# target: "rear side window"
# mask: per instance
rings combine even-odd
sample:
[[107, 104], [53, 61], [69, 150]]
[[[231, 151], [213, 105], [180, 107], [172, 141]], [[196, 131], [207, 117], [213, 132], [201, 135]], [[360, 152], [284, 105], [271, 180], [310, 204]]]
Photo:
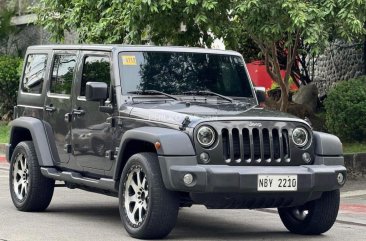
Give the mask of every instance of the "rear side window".
[[109, 57], [105, 56], [89, 56], [84, 59], [84, 61], [81, 84], [80, 96], [85, 96], [86, 83], [89, 82], [104, 82], [108, 84], [109, 87], [111, 81], [110, 70], [110, 62]]
[[28, 93], [32, 93], [39, 94], [41, 93], [46, 71], [47, 59], [47, 55], [45, 54], [29, 54], [26, 61], [23, 79], [22, 82], [22, 91]]
[[56, 94], [60, 94], [69, 95], [71, 92], [72, 84], [76, 62], [76, 55], [56, 55], [54, 59], [51, 79], [50, 88], [50, 92]]

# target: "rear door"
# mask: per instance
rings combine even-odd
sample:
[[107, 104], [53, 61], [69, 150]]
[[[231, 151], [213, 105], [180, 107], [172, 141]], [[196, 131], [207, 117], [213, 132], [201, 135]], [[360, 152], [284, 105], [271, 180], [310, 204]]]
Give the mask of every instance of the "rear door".
[[104, 174], [104, 170], [111, 170], [112, 162], [106, 155], [112, 150], [113, 138], [113, 129], [111, 125], [111, 114], [99, 111], [99, 106], [105, 104], [94, 101], [87, 101], [85, 97], [86, 82], [106, 82], [110, 88], [111, 82], [111, 57], [109, 52], [91, 51], [83, 51], [81, 54], [81, 60], [80, 71], [78, 72], [73, 102], [72, 141], [73, 153], [78, 165], [83, 166], [85, 171], [98, 174]]
[[78, 51], [54, 51], [51, 69], [51, 77], [49, 83], [44, 106], [44, 114], [43, 119], [52, 128], [56, 144], [57, 151], [61, 162], [66, 164], [69, 160], [71, 151], [71, 124], [68, 117], [71, 110], [71, 95], [72, 85], [74, 78], [77, 59]]

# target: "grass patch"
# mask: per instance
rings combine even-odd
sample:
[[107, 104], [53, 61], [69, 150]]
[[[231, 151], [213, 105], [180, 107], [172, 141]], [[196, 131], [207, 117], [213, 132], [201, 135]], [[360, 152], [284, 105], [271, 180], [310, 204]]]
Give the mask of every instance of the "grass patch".
[[8, 143], [9, 139], [10, 129], [10, 127], [9, 127], [7, 122], [0, 122], [0, 143]]
[[356, 142], [349, 143], [345, 142], [344, 144], [343, 142], [343, 147], [344, 153], [355, 153], [366, 152], [366, 142], [360, 142], [362, 143]]

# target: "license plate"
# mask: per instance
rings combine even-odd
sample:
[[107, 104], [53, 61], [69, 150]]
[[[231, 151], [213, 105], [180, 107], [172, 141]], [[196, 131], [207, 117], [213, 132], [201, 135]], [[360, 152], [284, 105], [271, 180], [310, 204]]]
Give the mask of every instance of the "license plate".
[[257, 188], [258, 191], [297, 191], [297, 183], [298, 183], [297, 179], [297, 175], [258, 175], [258, 179]]

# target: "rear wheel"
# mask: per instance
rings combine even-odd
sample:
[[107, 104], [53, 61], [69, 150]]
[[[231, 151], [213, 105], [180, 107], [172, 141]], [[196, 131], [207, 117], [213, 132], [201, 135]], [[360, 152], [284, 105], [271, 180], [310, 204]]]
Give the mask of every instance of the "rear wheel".
[[298, 234], [311, 235], [321, 234], [328, 231], [333, 225], [336, 220], [339, 208], [340, 196], [340, 191], [338, 190], [328, 192], [324, 192], [321, 197], [321, 198], [307, 203], [301, 206], [285, 208], [279, 208], [278, 211], [281, 219], [283, 223], [290, 232]]
[[49, 205], [53, 195], [55, 181], [44, 177], [41, 173], [40, 168], [33, 144], [30, 140], [24, 142], [20, 142], [16, 147], [12, 155], [9, 176], [10, 191], [12, 200], [16, 208], [21, 211], [44, 211]]
[[162, 238], [168, 235], [175, 226], [179, 208], [179, 202], [176, 193], [166, 190], [162, 180], [160, 168], [156, 154], [152, 153], [140, 153], [132, 156], [128, 161], [121, 175], [119, 190], [119, 206], [121, 218], [127, 231], [132, 237], [144, 239], [158, 238]]

